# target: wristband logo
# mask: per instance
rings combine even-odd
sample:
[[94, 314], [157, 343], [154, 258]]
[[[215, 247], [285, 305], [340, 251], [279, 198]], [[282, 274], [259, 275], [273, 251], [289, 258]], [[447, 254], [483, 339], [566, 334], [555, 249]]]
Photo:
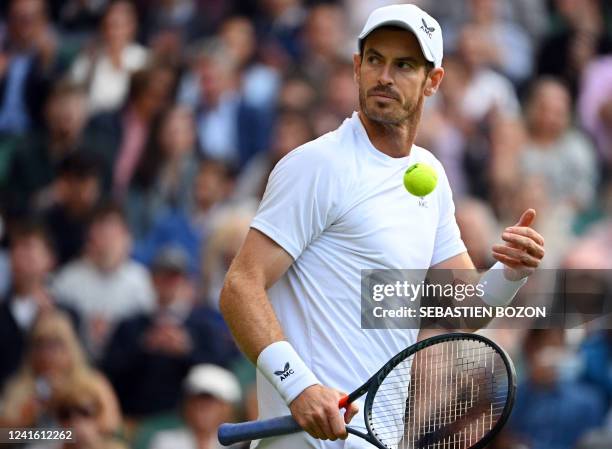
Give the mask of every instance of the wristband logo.
[[281, 381], [283, 381], [291, 375], [294, 374], [294, 370], [290, 368], [290, 366], [289, 362], [287, 362], [282, 370], [278, 370], [273, 373], [278, 376], [279, 376]]

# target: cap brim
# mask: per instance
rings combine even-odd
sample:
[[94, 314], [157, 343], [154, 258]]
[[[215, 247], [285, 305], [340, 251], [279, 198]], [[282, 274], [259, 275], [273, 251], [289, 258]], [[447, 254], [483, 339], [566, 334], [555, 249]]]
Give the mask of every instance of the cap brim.
[[426, 60], [435, 64], [435, 59], [432, 53], [419, 34], [411, 25], [405, 22], [400, 20], [393, 19], [379, 23], [374, 27], [361, 33], [358, 38], [359, 43], [360, 47], [364, 39], [375, 30], [384, 26], [396, 26], [404, 29], [413, 33], [416, 37], [423, 54]]

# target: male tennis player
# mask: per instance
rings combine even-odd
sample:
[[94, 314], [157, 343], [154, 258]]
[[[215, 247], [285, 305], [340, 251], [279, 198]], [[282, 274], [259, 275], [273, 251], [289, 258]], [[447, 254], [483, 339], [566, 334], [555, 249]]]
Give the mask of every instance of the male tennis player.
[[[221, 296], [221, 309], [242, 351], [258, 366], [257, 381], [260, 420], [291, 413], [306, 432], [260, 441], [258, 447], [283, 449], [372, 447], [362, 439], [347, 436], [345, 426], [357, 412], [355, 404], [344, 412], [344, 421], [338, 409], [339, 389], [349, 392], [361, 385], [393, 355], [417, 341], [417, 331], [392, 329], [364, 330], [360, 328], [360, 270], [365, 269], [421, 269], [425, 268], [474, 269], [461, 238], [455, 219], [451, 191], [442, 166], [431, 153], [413, 144], [425, 97], [435, 94], [442, 80], [442, 37], [439, 23], [415, 5], [395, 5], [377, 9], [370, 15], [359, 37], [360, 52], [354, 56], [354, 70], [359, 89], [359, 109], [336, 130], [294, 150], [278, 163], [270, 176], [263, 199], [244, 244], [229, 270]], [[503, 244], [493, 246], [492, 255], [500, 262], [486, 273], [488, 294], [500, 304], [508, 304], [528, 275], [534, 271], [544, 254], [542, 237], [529, 227], [536, 213], [527, 209], [517, 224], [502, 233]], [[438, 187], [423, 201], [407, 193], [402, 183], [404, 171], [416, 161], [434, 166], [439, 178]]]

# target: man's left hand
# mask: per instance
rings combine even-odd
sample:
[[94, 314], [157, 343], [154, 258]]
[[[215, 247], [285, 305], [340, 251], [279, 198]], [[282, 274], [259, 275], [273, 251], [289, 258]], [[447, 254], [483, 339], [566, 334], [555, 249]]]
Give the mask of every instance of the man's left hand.
[[505, 243], [493, 245], [492, 254], [495, 259], [505, 265], [505, 276], [510, 280], [518, 280], [526, 277], [533, 273], [539, 265], [545, 253], [544, 248], [544, 238], [530, 226], [536, 217], [536, 213], [534, 209], [528, 209], [522, 215], [518, 223], [513, 226], [506, 228], [502, 234], [502, 238]]

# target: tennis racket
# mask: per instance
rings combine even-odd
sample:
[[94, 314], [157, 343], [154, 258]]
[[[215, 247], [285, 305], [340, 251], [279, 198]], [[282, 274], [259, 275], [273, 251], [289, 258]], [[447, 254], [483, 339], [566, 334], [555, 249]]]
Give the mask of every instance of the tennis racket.
[[[366, 433], [347, 425], [347, 431], [366, 440], [379, 449], [481, 449], [501, 430], [509, 415], [515, 398], [516, 377], [513, 365], [506, 353], [495, 343], [481, 335], [465, 333], [452, 333], [432, 337], [417, 343], [400, 352], [390, 360], [362, 386], [340, 400], [339, 407], [343, 408], [365, 394], [364, 414]], [[302, 431], [291, 415], [267, 420], [221, 425], [218, 432], [219, 442], [224, 445]]]

